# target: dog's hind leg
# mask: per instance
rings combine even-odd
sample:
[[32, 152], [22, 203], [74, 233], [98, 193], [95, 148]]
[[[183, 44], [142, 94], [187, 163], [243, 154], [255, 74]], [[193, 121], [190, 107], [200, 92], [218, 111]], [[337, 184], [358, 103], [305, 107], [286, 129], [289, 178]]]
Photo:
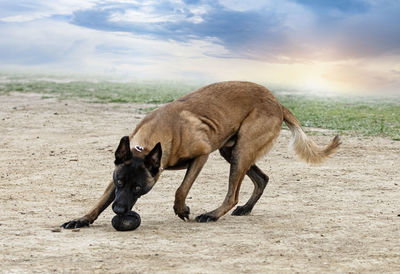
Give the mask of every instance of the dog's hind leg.
[[[201, 222], [215, 221], [234, 207], [238, 202], [240, 186], [244, 177], [249, 171], [257, 159], [266, 153], [272, 146], [275, 140], [279, 135], [283, 119], [279, 105], [271, 105], [267, 110], [255, 107], [242, 123], [237, 135], [236, 142], [232, 148], [230, 160], [230, 170], [228, 192], [221, 206], [214, 210], [196, 217], [196, 221]], [[262, 193], [257, 187], [256, 193], [249, 202], [248, 207], [236, 212], [244, 214], [256, 203]], [[255, 174], [263, 176], [259, 173], [259, 169], [253, 169], [249, 174], [255, 175]]]
[[252, 194], [248, 201], [242, 206], [237, 206], [236, 208], [232, 213], [232, 215], [238, 216], [247, 215], [251, 212], [254, 206], [255, 205], [262, 195], [265, 188], [266, 187], [269, 180], [269, 177], [260, 170], [256, 165], [252, 165], [250, 169], [247, 173], [247, 174], [250, 178], [254, 184], [254, 189]]
[[209, 154], [205, 154], [198, 157], [192, 160], [189, 164], [183, 181], [180, 186], [177, 190], [175, 195], [174, 210], [175, 214], [177, 214], [182, 220], [189, 219], [190, 209], [185, 203], [186, 198], [193, 183], [197, 177], [206, 162], [208, 158]]
[[[239, 192], [240, 186], [243, 179], [251, 165], [251, 161], [248, 160], [244, 157], [232, 157], [230, 168], [228, 191], [224, 200], [221, 206], [214, 210], [210, 212], [197, 216], [196, 219], [197, 222], [204, 222], [215, 221], [225, 214], [230, 210], [236, 205], [238, 201], [238, 197], [237, 193]], [[235, 146], [234, 150], [237, 148]], [[233, 154], [235, 153], [233, 150]]]
[[87, 214], [80, 218], [72, 220], [61, 225], [63, 228], [70, 229], [88, 226], [94, 222], [101, 213], [102, 212], [112, 203], [115, 197], [115, 187], [113, 181], [111, 181], [108, 185], [106, 189], [101, 197], [96, 204]]
[[[252, 194], [246, 204], [242, 206], [238, 206], [232, 213], [232, 215], [240, 216], [249, 214], [252, 210], [254, 206], [261, 197], [266, 186], [269, 180], [268, 176], [264, 173], [254, 164], [247, 172], [246, 174], [252, 181], [254, 185], [254, 189]], [[222, 157], [230, 163], [231, 161], [232, 147], [223, 147], [219, 150]]]

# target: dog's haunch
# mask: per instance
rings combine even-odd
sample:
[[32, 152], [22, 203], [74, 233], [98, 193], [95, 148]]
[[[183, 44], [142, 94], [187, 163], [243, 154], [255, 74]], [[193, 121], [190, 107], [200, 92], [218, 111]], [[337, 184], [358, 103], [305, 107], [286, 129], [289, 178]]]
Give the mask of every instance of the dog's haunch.
[[137, 229], [140, 225], [141, 223], [141, 219], [139, 214], [131, 210], [128, 214], [124, 215], [117, 215], [113, 217], [112, 222], [112, 226], [118, 231], [128, 231]]

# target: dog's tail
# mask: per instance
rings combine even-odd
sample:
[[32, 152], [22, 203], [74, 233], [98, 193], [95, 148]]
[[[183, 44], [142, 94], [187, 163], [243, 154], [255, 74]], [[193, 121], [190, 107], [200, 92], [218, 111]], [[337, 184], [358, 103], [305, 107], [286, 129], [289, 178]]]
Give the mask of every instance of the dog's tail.
[[282, 106], [284, 121], [289, 128], [292, 133], [291, 147], [293, 148], [295, 152], [300, 158], [308, 163], [315, 164], [321, 163], [324, 159], [328, 157], [335, 152], [340, 144], [340, 140], [339, 136], [335, 136], [333, 140], [326, 147], [322, 147], [318, 145], [310, 138], [306, 135], [302, 129], [300, 124], [296, 117], [286, 108]]

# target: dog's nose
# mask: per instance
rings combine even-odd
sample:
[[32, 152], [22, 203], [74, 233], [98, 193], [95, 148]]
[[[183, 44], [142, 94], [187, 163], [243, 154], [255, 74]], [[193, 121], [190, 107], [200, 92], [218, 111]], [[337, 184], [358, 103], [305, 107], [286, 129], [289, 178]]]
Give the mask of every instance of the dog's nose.
[[127, 213], [127, 208], [114, 203], [112, 206], [113, 211], [117, 214], [119, 215], [123, 215]]

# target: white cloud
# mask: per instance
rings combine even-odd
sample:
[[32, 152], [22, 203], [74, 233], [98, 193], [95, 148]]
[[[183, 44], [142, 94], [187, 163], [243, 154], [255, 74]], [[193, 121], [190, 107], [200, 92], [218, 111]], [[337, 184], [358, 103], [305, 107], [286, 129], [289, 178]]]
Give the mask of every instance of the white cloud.
[[41, 13], [36, 13], [38, 14], [20, 15], [11, 16], [0, 18], [0, 21], [7, 23], [28, 22], [31, 21], [38, 19], [40, 19], [47, 16]]
[[183, 20], [174, 14], [170, 15], [166, 15], [154, 12], [156, 10], [145, 9], [140, 10], [126, 10], [123, 12], [116, 12], [112, 14], [108, 19], [112, 22], [118, 22], [141, 23], [152, 23], [173, 22], [177, 22]]
[[92, 7], [99, 1], [93, 0], [57, 0], [51, 1], [41, 0], [37, 0], [33, 3], [29, 4], [20, 3], [16, 2], [15, 7], [20, 9], [15, 9], [8, 11], [3, 9], [3, 13], [9, 13], [12, 15], [0, 17], [0, 21], [9, 23], [14, 22], [27, 22], [39, 19], [48, 18], [54, 15], [71, 15], [74, 11], [82, 9], [87, 9]]
[[135, 9], [128, 8], [123, 11], [114, 12], [108, 19], [112, 22], [139, 23], [174, 23], [181, 22], [185, 21], [195, 23], [195, 24], [203, 22], [205, 20], [201, 17], [207, 13], [209, 8], [207, 5], [203, 6], [194, 6], [186, 5], [181, 1], [166, 1], [169, 2], [178, 2], [177, 6], [174, 10], [158, 9], [157, 2], [149, 1], [145, 1], [136, 5]]
[[[0, 67], [5, 68], [13, 66], [50, 71], [60, 71], [82, 73], [111, 74], [133, 76], [140, 78], [170, 78], [174, 79], [183, 78], [189, 71], [193, 71], [192, 60], [213, 60], [207, 55], [222, 55], [228, 52], [223, 46], [215, 44], [213, 40], [198, 41], [194, 40], [184, 43], [172, 41], [163, 41], [139, 37], [125, 33], [96, 31], [60, 22], [45, 19], [34, 22], [15, 24], [6, 28], [0, 28], [0, 36], [9, 38], [0, 44], [0, 57], [3, 61]], [[199, 68], [194, 69], [199, 73], [206, 68]]]

